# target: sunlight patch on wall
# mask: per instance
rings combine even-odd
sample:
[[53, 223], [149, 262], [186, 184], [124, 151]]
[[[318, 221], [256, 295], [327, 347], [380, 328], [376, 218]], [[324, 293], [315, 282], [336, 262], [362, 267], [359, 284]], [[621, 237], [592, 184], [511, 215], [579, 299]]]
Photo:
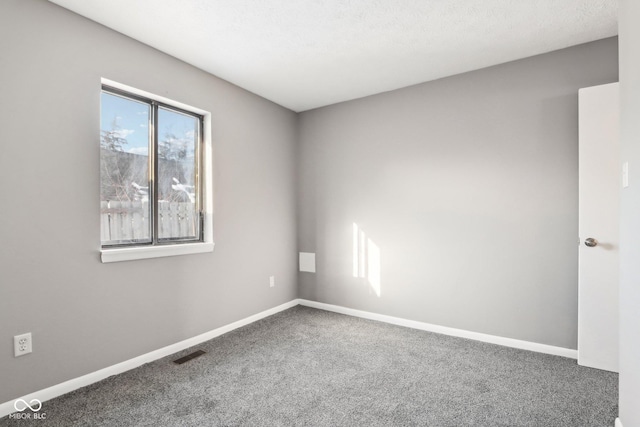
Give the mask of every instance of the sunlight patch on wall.
[[368, 260], [367, 267], [368, 277], [368, 281], [376, 295], [379, 297], [381, 296], [380, 269], [380, 249], [371, 239], [367, 239], [367, 248]]
[[352, 274], [354, 278], [366, 279], [372, 291], [379, 297], [381, 296], [381, 251], [378, 245], [371, 239], [367, 235], [356, 223], [353, 223], [353, 233], [352, 237], [353, 247], [353, 265]]

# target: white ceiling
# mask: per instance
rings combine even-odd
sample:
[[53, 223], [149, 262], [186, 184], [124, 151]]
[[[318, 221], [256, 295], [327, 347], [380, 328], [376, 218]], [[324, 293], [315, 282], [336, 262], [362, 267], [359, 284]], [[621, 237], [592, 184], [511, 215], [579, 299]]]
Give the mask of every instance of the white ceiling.
[[607, 37], [617, 35], [617, 0], [49, 0], [295, 111], [301, 111], [403, 87]]

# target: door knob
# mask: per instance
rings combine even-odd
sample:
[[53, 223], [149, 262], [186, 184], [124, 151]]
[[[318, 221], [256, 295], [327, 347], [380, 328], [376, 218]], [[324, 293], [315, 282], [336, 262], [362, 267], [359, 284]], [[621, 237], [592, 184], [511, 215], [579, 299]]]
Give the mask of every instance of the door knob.
[[594, 247], [598, 245], [598, 243], [596, 239], [592, 238], [586, 238], [584, 244], [589, 247]]

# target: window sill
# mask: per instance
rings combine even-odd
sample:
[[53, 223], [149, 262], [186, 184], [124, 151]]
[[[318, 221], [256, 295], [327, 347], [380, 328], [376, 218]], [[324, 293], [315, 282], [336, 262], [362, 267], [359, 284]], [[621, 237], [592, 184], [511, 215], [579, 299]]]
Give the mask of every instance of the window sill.
[[163, 246], [135, 247], [123, 248], [105, 249], [101, 250], [101, 259], [102, 263], [108, 263], [135, 260], [164, 257], [176, 256], [192, 254], [213, 252], [214, 247], [214, 243], [208, 242], [200, 243], [179, 244]]

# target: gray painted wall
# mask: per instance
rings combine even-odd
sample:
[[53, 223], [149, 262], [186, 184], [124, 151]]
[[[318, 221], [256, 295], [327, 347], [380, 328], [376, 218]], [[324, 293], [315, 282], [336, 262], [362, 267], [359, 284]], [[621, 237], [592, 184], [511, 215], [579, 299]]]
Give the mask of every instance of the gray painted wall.
[[640, 3], [634, 0], [622, 0], [620, 4], [619, 17], [620, 51], [621, 123], [621, 162], [629, 162], [629, 187], [621, 191], [620, 294], [620, 419], [625, 427], [640, 426], [640, 366], [638, 362], [640, 358], [640, 265], [640, 194], [640, 60], [637, 53], [640, 48]]
[[[317, 274], [299, 273], [299, 297], [418, 321], [574, 349], [577, 345], [577, 222], [578, 88], [618, 81], [617, 40], [612, 38], [300, 114], [298, 247], [301, 251], [317, 253]], [[379, 249], [380, 287], [366, 278], [353, 277], [353, 226], [354, 222]]]
[[[0, 5], [0, 138], [2, 150], [0, 157], [0, 367], [0, 402], [83, 375], [230, 323], [296, 298], [295, 179], [296, 114], [43, 0], [1, 0]], [[207, 254], [108, 264], [99, 262], [99, 96], [101, 76], [210, 111], [213, 120], [215, 216], [215, 252]], [[34, 354], [14, 359], [12, 336], [32, 331]], [[268, 275], [276, 275], [276, 288], [269, 288]]]

